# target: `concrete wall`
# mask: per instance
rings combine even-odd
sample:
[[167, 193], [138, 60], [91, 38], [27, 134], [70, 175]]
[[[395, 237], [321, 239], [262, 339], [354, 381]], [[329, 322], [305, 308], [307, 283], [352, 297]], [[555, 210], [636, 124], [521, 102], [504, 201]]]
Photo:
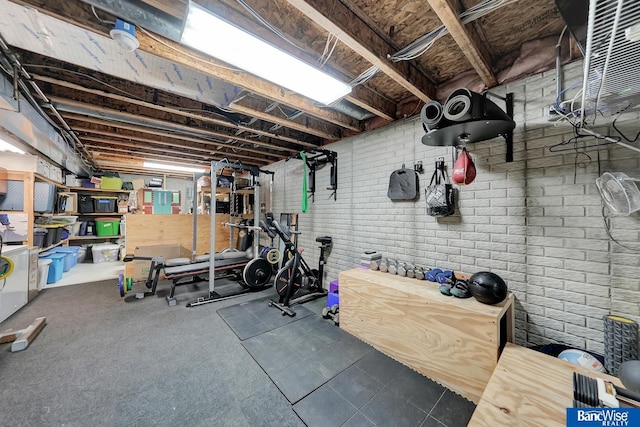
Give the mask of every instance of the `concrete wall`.
[[[477, 179], [470, 186], [458, 187], [458, 208], [455, 217], [435, 218], [427, 215], [424, 194], [438, 157], [443, 157], [451, 167], [452, 147], [427, 147], [420, 142], [424, 133], [419, 118], [413, 117], [372, 132], [335, 143], [326, 147], [337, 152], [339, 166], [337, 200], [330, 199], [328, 166], [317, 172], [315, 203], [310, 203], [308, 213], [300, 215], [301, 245], [306, 248], [305, 257], [311, 265], [316, 264], [318, 253], [315, 236], [331, 235], [335, 246], [327, 260], [328, 281], [337, 278], [338, 272], [357, 266], [363, 251], [373, 249], [391, 257], [431, 267], [436, 266], [469, 273], [490, 269], [504, 278], [516, 298], [516, 335], [518, 344], [531, 345], [558, 342], [603, 353], [603, 315], [612, 313], [640, 320], [639, 255], [608, 240], [601, 215], [601, 201], [594, 181], [603, 171], [621, 171], [640, 178], [640, 153], [615, 145], [603, 146], [600, 150], [576, 155], [575, 151], [551, 152], [548, 147], [570, 139], [574, 129], [566, 123], [556, 126], [545, 117], [544, 110], [555, 100], [555, 75], [554, 71], [491, 90], [500, 96], [512, 91], [515, 96], [515, 162], [505, 163], [505, 141], [500, 138], [467, 146], [478, 168]], [[277, 214], [281, 212], [300, 212], [303, 169], [300, 159], [277, 163], [267, 168], [276, 171], [272, 210]], [[420, 176], [421, 197], [416, 202], [392, 202], [386, 196], [390, 173], [405, 163], [409, 168], [419, 161], [423, 162], [426, 172]], [[612, 234], [632, 248], [638, 248], [638, 213], [625, 218], [611, 220]], [[565, 87], [582, 79], [582, 63], [565, 66]], [[638, 131], [637, 114], [624, 114], [627, 133], [633, 136]], [[264, 180], [262, 201], [268, 200], [268, 183]], [[606, 127], [597, 129], [605, 135], [614, 131]], [[416, 286], [432, 286], [424, 282], [416, 282]]]

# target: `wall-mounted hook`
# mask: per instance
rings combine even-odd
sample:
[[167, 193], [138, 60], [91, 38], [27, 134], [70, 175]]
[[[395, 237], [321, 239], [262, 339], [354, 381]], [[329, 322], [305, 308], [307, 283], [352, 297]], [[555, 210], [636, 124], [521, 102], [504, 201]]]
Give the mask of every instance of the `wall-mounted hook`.
[[414, 171], [418, 173], [423, 173], [424, 169], [423, 170], [423, 165], [422, 161], [418, 161], [415, 165], [414, 163]]

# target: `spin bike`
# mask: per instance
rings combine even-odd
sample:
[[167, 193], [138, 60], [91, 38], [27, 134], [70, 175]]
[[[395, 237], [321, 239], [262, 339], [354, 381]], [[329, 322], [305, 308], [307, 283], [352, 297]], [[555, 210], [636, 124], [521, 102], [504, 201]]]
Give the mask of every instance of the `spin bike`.
[[[283, 315], [293, 317], [297, 314], [290, 307], [295, 304], [301, 304], [325, 296], [329, 293], [322, 286], [326, 251], [332, 247], [332, 238], [328, 236], [317, 237], [315, 241], [320, 243], [319, 269], [311, 269], [302, 256], [302, 251], [297, 246], [297, 239], [292, 242], [292, 236], [301, 233], [284, 227], [271, 217], [269, 221], [275, 231], [285, 245], [284, 254], [285, 261], [283, 267], [277, 272], [274, 282], [274, 286], [279, 296], [279, 301], [270, 300], [269, 305], [281, 310]], [[307, 293], [296, 298], [292, 299], [303, 288]]]

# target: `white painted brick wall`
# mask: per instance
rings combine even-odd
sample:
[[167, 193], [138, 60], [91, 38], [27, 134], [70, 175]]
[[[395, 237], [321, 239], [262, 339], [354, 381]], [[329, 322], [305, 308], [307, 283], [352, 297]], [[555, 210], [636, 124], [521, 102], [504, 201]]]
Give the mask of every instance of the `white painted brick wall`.
[[[339, 272], [357, 265], [363, 251], [373, 249], [391, 257], [431, 267], [436, 266], [470, 273], [490, 269], [503, 277], [516, 297], [516, 339], [519, 344], [534, 345], [556, 342], [598, 352], [603, 352], [602, 316], [611, 313], [640, 320], [640, 256], [610, 241], [603, 227], [600, 198], [594, 183], [600, 171], [622, 171], [640, 177], [640, 154], [619, 146], [609, 145], [597, 152], [592, 151], [577, 160], [574, 152], [550, 152], [549, 146], [571, 139], [574, 130], [567, 125], [555, 126], [543, 117], [545, 107], [555, 100], [555, 80], [552, 72], [494, 89], [494, 93], [514, 92], [517, 127], [514, 134], [514, 163], [504, 162], [505, 144], [501, 138], [469, 145], [468, 149], [477, 165], [477, 180], [470, 185], [457, 188], [458, 211], [454, 217], [434, 218], [426, 215], [424, 194], [438, 157], [443, 157], [450, 168], [452, 147], [427, 147], [420, 142], [424, 132], [418, 117], [402, 120], [386, 127], [326, 146], [338, 153], [339, 164], [337, 202], [328, 196], [329, 166], [317, 172], [315, 203], [310, 203], [309, 213], [300, 215], [301, 245], [306, 248], [305, 257], [312, 266], [317, 262], [316, 236], [331, 235], [335, 244], [327, 263], [327, 281], [337, 278]], [[302, 165], [298, 159], [269, 166], [276, 171], [273, 212], [300, 212]], [[420, 199], [414, 202], [392, 202], [386, 197], [389, 175], [405, 163], [408, 168], [418, 161], [423, 161], [425, 173], [420, 176]], [[612, 233], [625, 244], [639, 247], [638, 214], [611, 220]], [[582, 79], [582, 65], [578, 62], [565, 66], [565, 87]], [[636, 112], [620, 125], [630, 136], [638, 132]], [[598, 128], [601, 133], [613, 132], [608, 127]], [[416, 282], [416, 286], [433, 286], [425, 282]]]

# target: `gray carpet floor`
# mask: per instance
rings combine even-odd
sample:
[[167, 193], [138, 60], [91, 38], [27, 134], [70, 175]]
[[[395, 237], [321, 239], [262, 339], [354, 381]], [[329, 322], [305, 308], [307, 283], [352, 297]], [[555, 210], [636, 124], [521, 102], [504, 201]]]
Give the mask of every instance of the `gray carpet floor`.
[[124, 303], [113, 280], [44, 290], [30, 303], [0, 325], [0, 330], [25, 328], [37, 317], [47, 317], [47, 325], [27, 350], [16, 353], [9, 352], [10, 344], [0, 344], [0, 411], [4, 426], [252, 426], [464, 426], [470, 418], [474, 405], [347, 334], [319, 315], [326, 301], [320, 299], [296, 308], [312, 311], [290, 321], [275, 320], [281, 313], [275, 309], [265, 310], [260, 324], [270, 325], [267, 331], [261, 326], [240, 338], [223, 318], [224, 313], [232, 314], [238, 305], [254, 314], [260, 314], [258, 300], [276, 295], [272, 289], [194, 308], [186, 308], [185, 304], [206, 292], [206, 286], [177, 288], [178, 306], [169, 307], [161, 295]]

